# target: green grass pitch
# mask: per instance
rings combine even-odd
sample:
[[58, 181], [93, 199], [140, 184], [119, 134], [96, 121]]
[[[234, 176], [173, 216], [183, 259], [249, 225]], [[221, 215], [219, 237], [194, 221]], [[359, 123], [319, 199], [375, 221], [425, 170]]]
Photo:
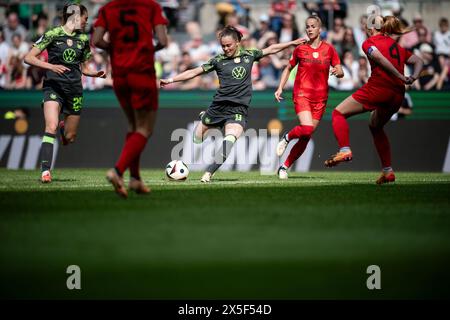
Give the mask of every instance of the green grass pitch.
[[[163, 170], [145, 170], [142, 177], [153, 188], [150, 196], [131, 195], [127, 201], [116, 197], [104, 177], [106, 170], [77, 170], [59, 169], [54, 172], [54, 183], [45, 186], [38, 182], [39, 172], [2, 170], [0, 173], [0, 290], [2, 298], [58, 298], [81, 299], [101, 298], [136, 299], [227, 299], [231, 298], [272, 299], [383, 299], [450, 298], [450, 175], [431, 173], [398, 173], [396, 184], [379, 186], [374, 184], [378, 172], [333, 172], [291, 173], [288, 181], [280, 181], [274, 176], [265, 176], [258, 173], [219, 172], [210, 186], [199, 183], [200, 173], [192, 173], [186, 182], [167, 182]], [[67, 290], [66, 285], [66, 267], [77, 264], [81, 269], [81, 290]], [[367, 290], [368, 265], [378, 265], [381, 269], [381, 290]]]

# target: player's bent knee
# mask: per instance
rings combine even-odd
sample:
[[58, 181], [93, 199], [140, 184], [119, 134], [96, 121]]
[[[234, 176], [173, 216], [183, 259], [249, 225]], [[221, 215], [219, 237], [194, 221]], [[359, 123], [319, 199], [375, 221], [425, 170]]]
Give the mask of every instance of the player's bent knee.
[[144, 137], [149, 138], [150, 138], [153, 132], [153, 130], [151, 129], [141, 128], [139, 128], [135, 131], [137, 132], [144, 136]]
[[314, 126], [303, 126], [303, 133], [302, 138], [305, 139], [310, 139], [314, 131]]
[[56, 134], [58, 126], [58, 124], [54, 123], [56, 124], [47, 124], [45, 127], [45, 132], [53, 134]]
[[66, 133], [65, 136], [66, 140], [70, 143], [74, 143], [76, 139], [77, 135], [73, 133]]
[[334, 109], [332, 113], [332, 117], [344, 117], [346, 116], [337, 109]]
[[193, 140], [194, 144], [201, 144], [203, 141], [202, 137], [199, 137], [194, 134], [193, 135]]

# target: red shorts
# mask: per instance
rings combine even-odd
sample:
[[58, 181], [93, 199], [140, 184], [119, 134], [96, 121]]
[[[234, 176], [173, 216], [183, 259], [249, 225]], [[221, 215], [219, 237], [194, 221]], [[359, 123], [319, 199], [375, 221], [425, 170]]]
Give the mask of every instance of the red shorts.
[[308, 98], [301, 96], [294, 96], [293, 100], [296, 114], [297, 114], [302, 111], [310, 111], [313, 119], [320, 120], [325, 112], [327, 100], [324, 100], [317, 102], [310, 101]]
[[119, 75], [114, 75], [113, 84], [114, 90], [122, 108], [131, 107], [134, 109], [147, 108], [151, 110], [158, 110], [158, 91], [155, 75], [131, 73], [123, 76]]
[[365, 84], [351, 96], [358, 102], [362, 104], [365, 109], [370, 111], [379, 108], [390, 110], [396, 112], [399, 108], [403, 102], [404, 96], [405, 91], [400, 89], [397, 90], [393, 89], [378, 87], [369, 84]]

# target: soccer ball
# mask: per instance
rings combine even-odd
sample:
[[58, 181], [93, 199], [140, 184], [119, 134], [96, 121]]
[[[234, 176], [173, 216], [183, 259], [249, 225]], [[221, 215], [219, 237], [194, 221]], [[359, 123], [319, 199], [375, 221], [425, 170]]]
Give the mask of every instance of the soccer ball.
[[175, 180], [180, 181], [186, 180], [189, 174], [189, 170], [185, 163], [183, 161], [179, 160], [172, 160], [166, 167], [166, 173], [167, 177], [171, 180]]

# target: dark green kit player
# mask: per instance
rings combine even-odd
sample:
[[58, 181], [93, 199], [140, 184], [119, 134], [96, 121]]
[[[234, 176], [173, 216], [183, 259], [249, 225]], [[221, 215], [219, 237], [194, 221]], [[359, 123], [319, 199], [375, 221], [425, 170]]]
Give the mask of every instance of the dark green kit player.
[[252, 96], [252, 90], [251, 71], [253, 64], [264, 56], [276, 53], [292, 46], [296, 46], [306, 41], [301, 38], [287, 43], [274, 44], [261, 50], [257, 49], [245, 49], [241, 47], [240, 42], [243, 34], [234, 27], [226, 26], [219, 34], [219, 41], [224, 53], [215, 57], [205, 64], [199, 67], [188, 70], [170, 79], [161, 79], [161, 87], [175, 82], [188, 80], [207, 72], [216, 71], [220, 82], [220, 86], [215, 95], [212, 103], [206, 111], [201, 113], [201, 122], [196, 128], [194, 134], [194, 143], [201, 143], [208, 129], [213, 128], [224, 128], [225, 134], [222, 146], [214, 162], [207, 169], [200, 181], [205, 182], [210, 182], [212, 176], [215, 172], [225, 161], [237, 139], [243, 134], [246, 125], [248, 110]]
[[[88, 11], [83, 5], [67, 4], [63, 10], [63, 25], [49, 30], [36, 42], [31, 50], [25, 57], [25, 63], [46, 69], [46, 73], [43, 85], [43, 107], [45, 122], [45, 131], [42, 143], [40, 156], [41, 164], [41, 180], [44, 184], [52, 181], [50, 172], [53, 155], [53, 147], [58, 126], [61, 134], [61, 140], [63, 145], [74, 142], [78, 128], [83, 101], [83, 93], [81, 79], [82, 75], [94, 77], [105, 77], [105, 71], [94, 71], [89, 69], [88, 62], [91, 57], [89, 38], [83, 31], [86, 25], [88, 17]], [[43, 50], [48, 50], [48, 62], [41, 61], [38, 57]], [[64, 113], [64, 121], [59, 122], [59, 113]]]

